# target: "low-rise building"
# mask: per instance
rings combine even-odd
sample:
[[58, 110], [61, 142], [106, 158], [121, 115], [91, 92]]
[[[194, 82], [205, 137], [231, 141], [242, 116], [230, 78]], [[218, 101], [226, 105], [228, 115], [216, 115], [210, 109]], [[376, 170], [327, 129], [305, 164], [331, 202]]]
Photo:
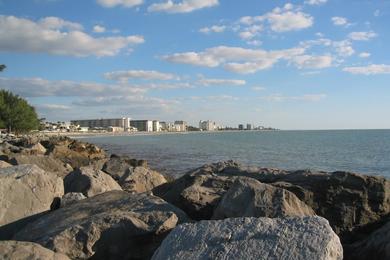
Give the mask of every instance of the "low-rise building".
[[187, 122], [180, 120], [176, 121], [174, 123], [176, 131], [180, 132], [184, 132], [187, 131]]

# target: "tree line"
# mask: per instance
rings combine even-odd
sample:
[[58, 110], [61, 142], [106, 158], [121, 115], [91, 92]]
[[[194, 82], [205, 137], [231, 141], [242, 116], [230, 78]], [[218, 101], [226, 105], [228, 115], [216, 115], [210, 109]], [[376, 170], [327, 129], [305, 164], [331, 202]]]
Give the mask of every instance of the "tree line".
[[[28, 132], [39, 128], [39, 123], [38, 116], [33, 106], [29, 105], [27, 101], [21, 97], [16, 95], [9, 91], [0, 89], [0, 129], [6, 129], [9, 133], [13, 132], [17, 134], [22, 133]], [[7, 66], [0, 64], [0, 71], [3, 71]]]

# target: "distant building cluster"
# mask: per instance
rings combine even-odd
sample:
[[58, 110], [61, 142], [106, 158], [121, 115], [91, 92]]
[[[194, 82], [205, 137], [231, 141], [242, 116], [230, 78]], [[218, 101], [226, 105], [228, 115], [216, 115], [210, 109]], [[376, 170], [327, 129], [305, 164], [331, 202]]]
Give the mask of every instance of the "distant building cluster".
[[183, 121], [165, 122], [161, 122], [157, 120], [133, 120], [127, 117], [123, 117], [124, 118], [102, 119], [73, 120], [72, 119], [71, 124], [81, 131], [91, 131], [104, 130], [110, 132], [132, 132], [136, 131], [143, 132], [158, 132], [162, 131], [177, 132], [182, 132], [187, 131], [187, 122]]
[[251, 124], [239, 124], [238, 128], [224, 127], [218, 126], [215, 121], [207, 120], [203, 120], [199, 121], [199, 128], [193, 126], [189, 126], [187, 122], [182, 120], [178, 120], [173, 122], [168, 122], [156, 120], [134, 120], [128, 117], [124, 117], [120, 118], [108, 118], [94, 119], [72, 120], [68, 123], [62, 122], [53, 123], [47, 122], [41, 122], [41, 130], [45, 131], [56, 132], [110, 132], [114, 133], [127, 132], [175, 132], [198, 131], [238, 130], [276, 130], [274, 129], [261, 126], [255, 127]]

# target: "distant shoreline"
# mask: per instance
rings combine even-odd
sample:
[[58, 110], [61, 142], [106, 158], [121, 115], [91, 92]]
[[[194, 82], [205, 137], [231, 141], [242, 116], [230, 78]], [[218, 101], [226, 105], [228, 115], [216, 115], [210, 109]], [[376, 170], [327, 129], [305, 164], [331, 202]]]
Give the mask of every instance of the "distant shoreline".
[[67, 136], [76, 139], [80, 139], [92, 137], [113, 137], [134, 136], [148, 136], [171, 135], [177, 135], [194, 134], [198, 133], [199, 134], [207, 134], [230, 133], [246, 133], [251, 132], [249, 133], [259, 132], [263, 133], [274, 132], [290, 132], [311, 131], [315, 132], [320, 131], [386, 131], [390, 130], [390, 129], [333, 129], [313, 130], [307, 129], [309, 130], [230, 130], [208, 131], [198, 131], [176, 132], [167, 132], [163, 131], [159, 132], [125, 132], [115, 133], [103, 132], [105, 133], [99, 132], [80, 133], [76, 132], [47, 132], [41, 133], [48, 136]]
[[209, 134], [217, 133], [238, 132], [266, 132], [281, 131], [279, 130], [222, 130], [218, 131], [197, 131], [175, 132], [163, 132], [165, 131], [157, 132], [127, 132], [113, 133], [103, 132], [105, 133], [99, 132], [82, 133], [74, 132], [55, 132], [51, 133], [46, 131], [44, 134], [50, 136], [66, 136], [77, 139], [92, 137], [105, 137], [128, 136], [146, 136], [169, 135], [175, 135], [192, 134], [196, 133]]

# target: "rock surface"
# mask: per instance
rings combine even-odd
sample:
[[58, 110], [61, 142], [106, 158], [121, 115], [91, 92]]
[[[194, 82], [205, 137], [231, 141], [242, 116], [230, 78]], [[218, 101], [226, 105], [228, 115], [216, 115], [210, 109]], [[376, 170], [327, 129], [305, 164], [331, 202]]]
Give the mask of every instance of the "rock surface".
[[65, 207], [75, 203], [76, 202], [88, 198], [82, 194], [84, 193], [80, 193], [72, 192], [71, 193], [67, 193], [61, 198], [60, 207]]
[[38, 244], [29, 242], [11, 241], [0, 241], [0, 259], [7, 260], [49, 260], [69, 260], [68, 256], [58, 253], [56, 253], [46, 248], [45, 248]]
[[52, 156], [57, 159], [58, 159], [74, 168], [78, 168], [92, 164], [96, 161], [106, 158], [105, 152], [100, 148], [93, 144], [85, 143], [65, 137], [52, 137], [47, 140], [41, 142], [43, 146], [47, 149], [47, 154]]
[[28, 225], [21, 231], [15, 235], [14, 239], [35, 242], [56, 252], [64, 253], [72, 259], [84, 259], [92, 257], [96, 259], [149, 259], [168, 232], [178, 224], [188, 221], [185, 213], [157, 197], [144, 194], [130, 194], [123, 191], [110, 191], [78, 202], [52, 212], [47, 215]]
[[141, 166], [132, 168], [131, 167], [129, 173], [121, 177], [118, 182], [124, 191], [139, 193], [150, 191], [154, 188], [163, 184], [167, 182], [164, 176], [157, 172], [147, 168]]
[[314, 211], [303, 202], [298, 199], [295, 194], [284, 189], [275, 187], [271, 185], [261, 183], [254, 179], [246, 177], [240, 177], [239, 176], [222, 198], [214, 212], [213, 219], [220, 219], [236, 217], [268, 217], [272, 218], [283, 217], [294, 217], [311, 216], [315, 215]]
[[147, 164], [145, 160], [140, 160], [132, 159], [127, 156], [112, 155], [109, 160], [106, 161], [102, 168], [102, 170], [108, 174], [113, 178], [119, 183], [123, 190], [133, 193], [140, 193], [150, 191], [154, 188], [167, 182], [167, 181], [163, 175], [157, 172], [147, 168]]
[[96, 195], [102, 193], [113, 190], [122, 190], [118, 183], [109, 175], [101, 171], [94, 169], [91, 167], [82, 167], [79, 169], [77, 169], [69, 174], [64, 178], [65, 193], [75, 192], [77, 193], [81, 193], [87, 197], [91, 197]]
[[20, 165], [17, 166], [0, 169], [0, 207], [1, 211], [0, 216], [0, 225], [4, 225], [22, 218], [30, 216], [50, 209], [51, 204], [55, 198], [60, 197], [64, 194], [63, 182], [62, 179], [51, 173], [46, 172], [34, 165]]
[[72, 170], [68, 168], [64, 166], [64, 165], [61, 161], [54, 158], [50, 156], [38, 155], [28, 155], [16, 154], [13, 154], [9, 155], [9, 162], [14, 165], [31, 164], [37, 165], [40, 168], [48, 172], [51, 172], [62, 178], [68, 174], [68, 173]]
[[375, 231], [363, 240], [356, 242], [351, 245], [346, 245], [345, 247], [344, 260], [362, 260], [385, 259], [390, 259], [390, 220], [384, 225]]
[[216, 221], [202, 221], [192, 224], [184, 224], [177, 227], [170, 233], [153, 256], [153, 260], [180, 259], [272, 259], [314, 259], [341, 260], [343, 256], [343, 251], [339, 238], [333, 231], [326, 220], [320, 217], [306, 217], [302, 218], [234, 218]]
[[110, 158], [103, 166], [102, 170], [118, 181], [124, 178], [130, 173], [131, 169], [140, 166], [147, 168], [147, 164], [146, 161], [142, 160], [131, 159], [130, 157], [126, 156], [120, 156], [113, 154]]
[[2, 160], [0, 160], [0, 168], [2, 168], [11, 167], [12, 165]]

